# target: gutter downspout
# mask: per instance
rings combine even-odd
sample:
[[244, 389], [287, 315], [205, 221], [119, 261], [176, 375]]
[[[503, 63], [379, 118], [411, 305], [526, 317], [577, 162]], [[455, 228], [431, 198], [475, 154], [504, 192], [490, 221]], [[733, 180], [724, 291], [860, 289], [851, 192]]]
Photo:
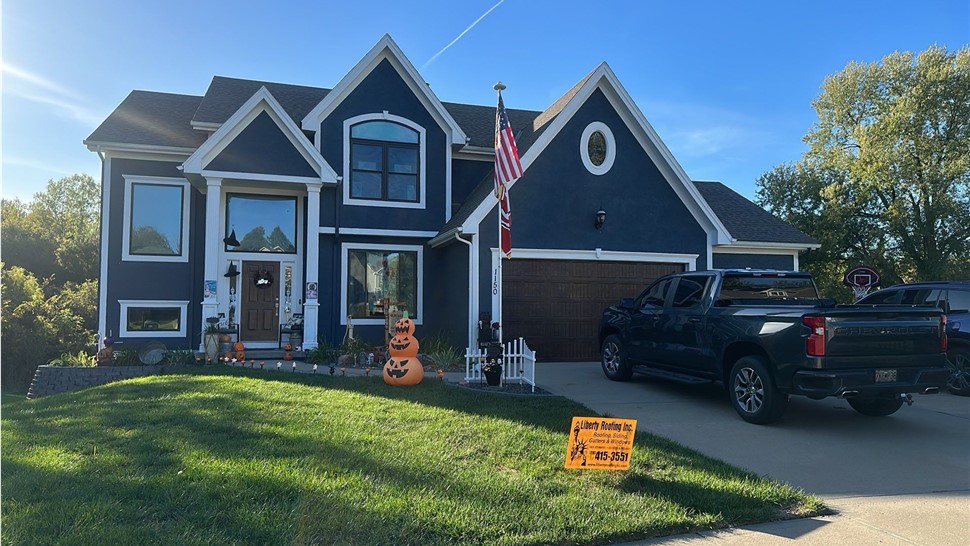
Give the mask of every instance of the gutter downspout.
[[476, 322], [477, 312], [475, 304], [477, 300], [477, 272], [475, 266], [476, 258], [476, 254], [475, 250], [477, 246], [471, 241], [467, 241], [460, 236], [463, 231], [462, 227], [458, 227], [453, 235], [454, 239], [468, 246], [469, 258], [469, 299], [468, 336], [468, 347], [472, 349], [475, 345]]
[[332, 319], [329, 339], [328, 342], [334, 344], [337, 337], [340, 321], [340, 281], [341, 277], [340, 272], [340, 260], [341, 256], [340, 239], [340, 205], [342, 197], [342, 190], [343, 176], [337, 176], [337, 183], [335, 187], [334, 198], [334, 225], [333, 260], [331, 280], [332, 293], [331, 304], [331, 313]]

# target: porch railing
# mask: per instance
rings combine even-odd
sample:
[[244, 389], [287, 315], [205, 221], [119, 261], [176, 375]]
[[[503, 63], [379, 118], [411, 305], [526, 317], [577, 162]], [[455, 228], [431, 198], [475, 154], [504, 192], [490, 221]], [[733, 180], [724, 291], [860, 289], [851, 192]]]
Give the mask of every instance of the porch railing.
[[[535, 371], [536, 353], [528, 347], [522, 337], [505, 343], [503, 354], [502, 379], [503, 384], [516, 381], [529, 384], [535, 392]], [[467, 348], [465, 353], [466, 369], [465, 381], [483, 381], [484, 379], [481, 369], [482, 361], [488, 359], [487, 351], [477, 348]]]

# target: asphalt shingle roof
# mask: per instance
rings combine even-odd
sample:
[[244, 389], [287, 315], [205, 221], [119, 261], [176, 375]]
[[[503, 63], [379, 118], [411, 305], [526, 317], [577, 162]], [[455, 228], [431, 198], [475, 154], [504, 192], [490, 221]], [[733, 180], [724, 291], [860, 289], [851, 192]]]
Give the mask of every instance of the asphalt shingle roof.
[[222, 124], [261, 88], [265, 86], [299, 127], [306, 115], [329, 93], [330, 89], [306, 86], [215, 76], [212, 80], [201, 103], [192, 120], [194, 122]]
[[196, 96], [135, 90], [131, 92], [85, 141], [95, 143], [117, 143], [188, 148], [197, 148], [206, 138], [205, 134], [195, 130], [190, 125], [190, 121], [204, 97]]
[[692, 181], [704, 199], [732, 236], [739, 241], [782, 243], [805, 244], [817, 244], [817, 241], [783, 220], [771, 214], [720, 182], [710, 181]]

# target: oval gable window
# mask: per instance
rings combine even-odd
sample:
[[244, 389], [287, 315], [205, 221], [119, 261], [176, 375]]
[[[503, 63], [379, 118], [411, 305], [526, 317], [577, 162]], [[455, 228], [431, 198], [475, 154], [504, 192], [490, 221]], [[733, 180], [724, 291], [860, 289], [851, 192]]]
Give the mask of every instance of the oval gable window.
[[592, 122], [586, 128], [583, 133], [580, 144], [581, 157], [585, 167], [594, 175], [602, 175], [609, 171], [614, 161], [616, 152], [614, 136], [608, 126], [601, 122]]

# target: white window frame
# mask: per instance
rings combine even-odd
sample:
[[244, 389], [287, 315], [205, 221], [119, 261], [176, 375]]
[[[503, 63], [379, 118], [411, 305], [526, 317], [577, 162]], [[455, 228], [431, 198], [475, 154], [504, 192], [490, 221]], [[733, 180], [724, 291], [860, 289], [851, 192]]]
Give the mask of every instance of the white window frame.
[[[348, 308], [347, 301], [348, 296], [349, 264], [349, 250], [403, 251], [416, 252], [417, 258], [417, 319], [411, 319], [418, 325], [423, 324], [424, 313], [423, 296], [423, 246], [416, 245], [377, 244], [369, 243], [341, 243], [341, 276], [340, 325], [347, 325]], [[381, 318], [353, 318], [353, 324], [358, 325], [384, 325], [385, 319]]]
[[[343, 127], [343, 205], [422, 209], [426, 209], [426, 194], [427, 190], [426, 175], [426, 132], [424, 128], [411, 120], [385, 112], [360, 115], [344, 120]], [[371, 199], [352, 198], [350, 193], [351, 177], [350, 161], [351, 149], [351, 127], [360, 123], [379, 120], [395, 122], [411, 129], [419, 133], [419, 157], [418, 198], [417, 202], [386, 201]]]
[[[158, 300], [117, 300], [120, 305], [119, 328], [120, 337], [128, 337], [159, 338], [163, 337], [180, 338], [186, 338], [187, 307], [190, 301]], [[131, 331], [127, 329], [127, 313], [129, 309], [134, 308], [174, 308], [179, 309], [180, 315], [179, 321], [180, 329], [176, 331]]]
[[[124, 195], [124, 205], [122, 239], [122, 261], [149, 262], [178, 262], [187, 263], [189, 255], [190, 227], [189, 217], [190, 213], [190, 192], [191, 186], [187, 180], [178, 178], [128, 175], [124, 175], [125, 184]], [[157, 185], [177, 186], [182, 188], [182, 222], [181, 231], [182, 237], [180, 254], [171, 256], [161, 256], [130, 254], [131, 221], [132, 209], [133, 185], [139, 183]]]
[[[616, 142], [613, 134], [609, 127], [604, 123], [599, 121], [593, 121], [584, 129], [580, 142], [580, 155], [585, 168], [591, 173], [598, 176], [606, 174], [612, 168], [616, 154]], [[606, 155], [602, 164], [598, 166], [594, 164], [589, 156], [589, 151], [588, 142], [594, 132], [599, 132], [603, 134], [606, 142]]]

